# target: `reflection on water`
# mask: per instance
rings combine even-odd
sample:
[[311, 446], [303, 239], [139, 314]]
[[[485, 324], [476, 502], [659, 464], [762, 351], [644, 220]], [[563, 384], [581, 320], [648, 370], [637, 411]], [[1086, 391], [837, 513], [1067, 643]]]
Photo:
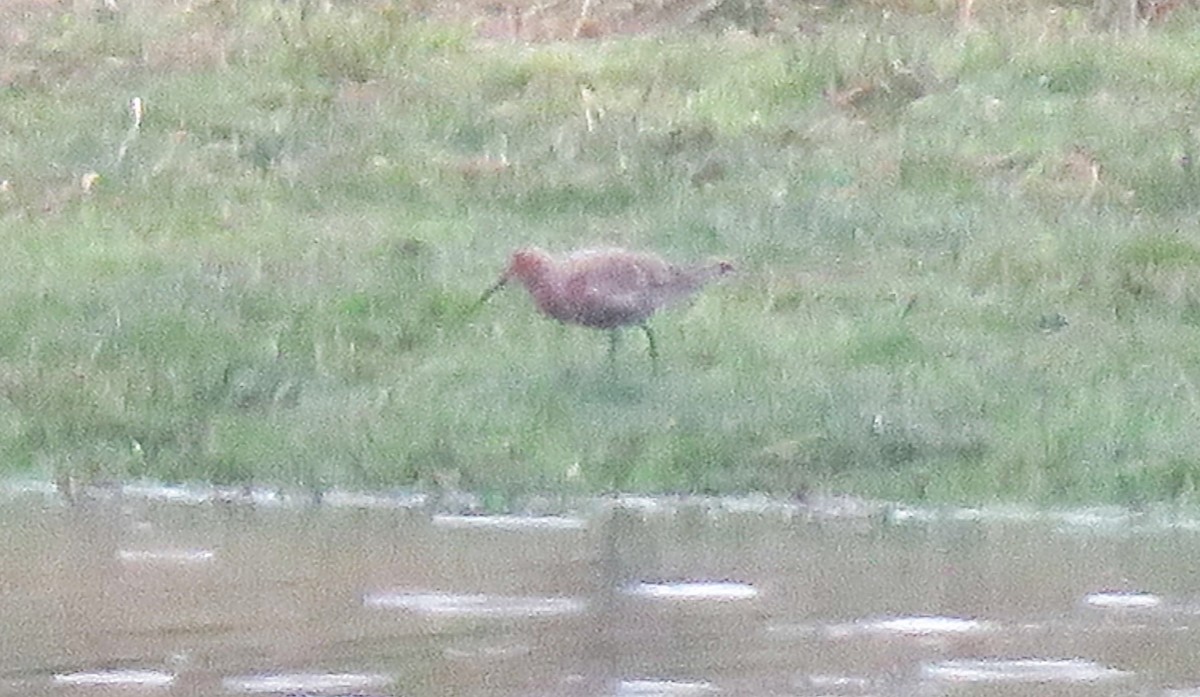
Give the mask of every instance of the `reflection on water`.
[[110, 670], [57, 674], [53, 676], [54, 683], [61, 685], [118, 687], [132, 687], [137, 688], [166, 686], [174, 682], [174, 676], [168, 673], [142, 670], [118, 670]]
[[1084, 604], [1103, 609], [1128, 610], [1143, 610], [1158, 607], [1162, 602], [1161, 598], [1151, 593], [1134, 591], [1116, 591], [1114, 592], [1100, 592], [1087, 595], [1084, 599]]
[[922, 672], [925, 676], [940, 680], [964, 683], [1073, 683], [1096, 682], [1126, 677], [1128, 673], [1081, 659], [1056, 660], [1036, 659], [999, 660], [995, 659], [969, 660], [951, 660], [925, 665]]
[[845, 633], [862, 632], [884, 634], [894, 634], [916, 636], [932, 636], [950, 634], [976, 633], [991, 630], [994, 626], [982, 621], [952, 617], [932, 616], [918, 616], [914, 617], [901, 617], [872, 620], [865, 620], [842, 626]]
[[437, 515], [432, 517], [432, 523], [436, 526], [447, 528], [479, 528], [513, 530], [580, 530], [586, 528], [586, 519], [570, 516], [524, 516], [504, 515], [500, 516], [460, 515]]
[[757, 596], [758, 592], [753, 586], [744, 583], [726, 582], [684, 582], [663, 582], [659, 583], [641, 582], [629, 586], [626, 590], [630, 595], [669, 600], [717, 601], [722, 600], [747, 600]]
[[223, 685], [229, 692], [279, 694], [293, 695], [300, 694], [329, 694], [358, 693], [363, 690], [383, 688], [393, 681], [388, 676], [373, 674], [276, 674], [258, 675], [230, 678], [223, 681]]
[[715, 687], [711, 683], [703, 682], [689, 682], [654, 680], [626, 680], [618, 682], [615, 694], [619, 697], [665, 697], [703, 694], [715, 691]]
[[509, 597], [480, 594], [459, 595], [440, 593], [395, 592], [368, 595], [364, 599], [364, 604], [369, 607], [397, 609], [430, 616], [465, 617], [492, 617], [527, 618], [580, 613], [586, 607], [581, 600], [566, 598]]
[[1200, 618], [1200, 526], [1194, 518], [1106, 509], [1057, 512], [1014, 509], [909, 510], [840, 499], [818, 508], [762, 499], [701, 500], [630, 498], [585, 504], [572, 516], [428, 516], [422, 496], [331, 492], [318, 503], [273, 492], [138, 485], [101, 491], [68, 508], [44, 488], [5, 490], [0, 501], [0, 695], [358, 695], [454, 696], [837, 695], [1200, 695], [1200, 663], [1195, 660]]
[[139, 563], [160, 564], [190, 564], [211, 561], [214, 557], [214, 551], [196, 549], [190, 550], [165, 549], [157, 550], [145, 550], [121, 549], [117, 554], [119, 560], [133, 564]]

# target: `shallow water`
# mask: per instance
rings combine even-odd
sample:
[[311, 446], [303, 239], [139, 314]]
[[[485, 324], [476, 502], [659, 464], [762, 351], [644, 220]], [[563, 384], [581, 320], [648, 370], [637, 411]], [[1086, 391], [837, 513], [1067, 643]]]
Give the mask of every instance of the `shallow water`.
[[283, 499], [266, 492], [224, 494], [148, 486], [109, 491], [69, 507], [42, 489], [10, 489], [0, 500], [0, 695], [573, 695], [1200, 695], [1200, 527], [1193, 518], [1117, 511], [905, 510], [838, 504], [815, 509], [764, 500], [630, 500], [586, 503], [575, 516], [513, 517], [428, 516], [414, 498], [337, 494], [319, 504]]

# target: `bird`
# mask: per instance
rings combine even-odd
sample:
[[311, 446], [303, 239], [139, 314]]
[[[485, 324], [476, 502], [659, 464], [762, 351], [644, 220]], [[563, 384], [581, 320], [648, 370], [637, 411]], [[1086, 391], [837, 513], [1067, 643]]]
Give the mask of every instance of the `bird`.
[[639, 326], [647, 336], [651, 360], [657, 365], [658, 353], [654, 334], [646, 321], [659, 310], [689, 297], [710, 281], [733, 271], [733, 265], [726, 261], [690, 266], [676, 266], [656, 255], [617, 248], [583, 249], [557, 257], [537, 247], [526, 247], [514, 251], [498, 281], [483, 294], [480, 305], [514, 279], [521, 281], [541, 314], [563, 323], [579, 325], [608, 331], [610, 336], [609, 358], [614, 357], [620, 329], [627, 326]]

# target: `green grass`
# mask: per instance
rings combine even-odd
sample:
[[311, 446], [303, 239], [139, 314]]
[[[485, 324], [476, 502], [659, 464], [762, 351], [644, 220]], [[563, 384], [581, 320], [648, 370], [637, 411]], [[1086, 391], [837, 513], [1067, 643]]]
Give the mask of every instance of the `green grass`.
[[[341, 3], [302, 16], [303, 3], [213, 2], [187, 13], [155, 0], [129, 0], [115, 17], [54, 9], [19, 16], [26, 37], [0, 53], [0, 229], [6, 241], [0, 283], [0, 466], [11, 473], [336, 486], [461, 486], [503, 501], [529, 493], [804, 491], [817, 488], [904, 499], [1138, 503], [1195, 500], [1200, 474], [1200, 234], [1195, 116], [1200, 32], [1188, 18], [1125, 34], [1095, 31], [1076, 7], [1050, 32], [1041, 7], [1010, 8], [960, 34], [938, 9], [877, 15], [863, 7], [812, 12], [820, 30], [753, 35], [694, 32], [577, 43], [476, 45], [468, 29], [421, 19], [399, 2]], [[732, 259], [740, 272], [656, 320], [663, 371], [652, 373], [641, 332], [628, 332], [610, 369], [605, 335], [540, 319], [519, 289], [474, 306], [513, 248], [530, 243], [557, 250], [607, 243], [657, 251], [674, 260]], [[594, 89], [594, 128], [588, 129], [581, 87]], [[147, 105], [141, 128], [131, 127], [131, 98]]]

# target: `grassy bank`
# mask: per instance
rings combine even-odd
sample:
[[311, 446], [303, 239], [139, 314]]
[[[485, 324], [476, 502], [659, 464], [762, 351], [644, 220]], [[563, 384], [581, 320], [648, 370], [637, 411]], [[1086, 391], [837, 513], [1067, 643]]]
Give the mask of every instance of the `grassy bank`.
[[[114, 12], [12, 4], [0, 68], [0, 216], [5, 244], [0, 289], [0, 451], [4, 470], [93, 479], [141, 477], [299, 483], [305, 486], [458, 486], [506, 497], [533, 491], [803, 491], [813, 487], [903, 498], [1130, 502], [1193, 498], [1200, 473], [1200, 204], [1200, 176], [1194, 166], [1200, 122], [1200, 32], [1183, 12], [1162, 25], [1120, 33], [1092, 28], [1086, 10], [1028, 7], [978, 18], [971, 32], [955, 26], [953, 11], [820, 10], [765, 35], [690, 29], [588, 42], [479, 43], [468, 26], [423, 18], [401, 3], [336, 3], [328, 9], [252, 0], [196, 5], [130, 0]], [[610, 373], [604, 334], [536, 319], [524, 292], [508, 291], [477, 312], [473, 306], [515, 246], [534, 243], [557, 251], [602, 243], [654, 250], [679, 261], [731, 258], [740, 273], [655, 321], [665, 370], [652, 375], [641, 334], [630, 332]]]

